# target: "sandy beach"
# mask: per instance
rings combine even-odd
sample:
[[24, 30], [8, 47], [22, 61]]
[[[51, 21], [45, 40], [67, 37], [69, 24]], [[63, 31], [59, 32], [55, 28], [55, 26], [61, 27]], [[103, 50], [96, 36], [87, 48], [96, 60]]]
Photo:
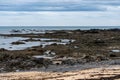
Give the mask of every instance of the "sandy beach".
[[30, 72], [20, 72], [12, 73], [0, 74], [0, 80], [120, 80], [120, 66], [110, 66], [112, 67], [107, 67], [97, 68], [89, 69], [77, 71], [63, 72], [65, 73], [57, 72], [39, 72], [35, 71], [34, 73], [34, 71]]

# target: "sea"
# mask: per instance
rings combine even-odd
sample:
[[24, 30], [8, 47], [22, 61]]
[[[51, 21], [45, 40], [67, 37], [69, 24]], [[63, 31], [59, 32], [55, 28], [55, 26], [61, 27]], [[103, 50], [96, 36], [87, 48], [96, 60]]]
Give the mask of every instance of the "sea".
[[39, 30], [43, 31], [48, 30], [75, 30], [79, 29], [83, 30], [96, 29], [112, 29], [116, 28], [120, 29], [120, 26], [0, 26], [0, 34], [5, 34], [10, 33], [11, 30], [23, 30], [21, 29], [28, 30]]

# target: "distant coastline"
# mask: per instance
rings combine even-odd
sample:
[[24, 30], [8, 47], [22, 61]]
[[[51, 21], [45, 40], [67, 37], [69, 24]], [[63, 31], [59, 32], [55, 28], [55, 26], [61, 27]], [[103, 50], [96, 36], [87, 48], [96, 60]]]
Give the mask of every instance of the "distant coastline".
[[39, 30], [43, 31], [48, 30], [78, 30], [76, 29], [84, 30], [97, 29], [117, 29], [115, 28], [120, 29], [120, 26], [0, 26], [0, 34], [9, 34], [11, 30], [22, 30], [23, 29], [28, 30], [26, 29], [31, 30]]

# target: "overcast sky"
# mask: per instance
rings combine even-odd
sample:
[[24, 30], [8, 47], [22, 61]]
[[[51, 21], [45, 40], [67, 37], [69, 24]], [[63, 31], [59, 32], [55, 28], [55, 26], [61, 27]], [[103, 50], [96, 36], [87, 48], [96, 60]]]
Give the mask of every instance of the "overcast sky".
[[12, 26], [12, 25], [17, 26], [21, 25], [26, 26], [63, 26], [83, 26], [81, 25], [88, 26], [119, 26], [120, 24], [120, 0], [0, 0], [0, 26]]

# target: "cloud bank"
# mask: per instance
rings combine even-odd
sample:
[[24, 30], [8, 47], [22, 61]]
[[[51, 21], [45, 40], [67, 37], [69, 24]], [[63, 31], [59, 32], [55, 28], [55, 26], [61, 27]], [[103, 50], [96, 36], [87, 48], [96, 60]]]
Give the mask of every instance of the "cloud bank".
[[117, 10], [120, 10], [120, 0], [1, 0], [0, 3], [0, 11], [105, 11], [116, 10], [117, 7]]
[[108, 26], [106, 25], [115, 26], [119, 26], [120, 24], [120, 4], [120, 0], [0, 0], [0, 19], [2, 19], [0, 22], [0, 26], [6, 26], [4, 25], [10, 26], [15, 25], [20, 26], [18, 25], [30, 26], [34, 25], [35, 26], [72, 26], [83, 26], [81, 25], [90, 26]]

